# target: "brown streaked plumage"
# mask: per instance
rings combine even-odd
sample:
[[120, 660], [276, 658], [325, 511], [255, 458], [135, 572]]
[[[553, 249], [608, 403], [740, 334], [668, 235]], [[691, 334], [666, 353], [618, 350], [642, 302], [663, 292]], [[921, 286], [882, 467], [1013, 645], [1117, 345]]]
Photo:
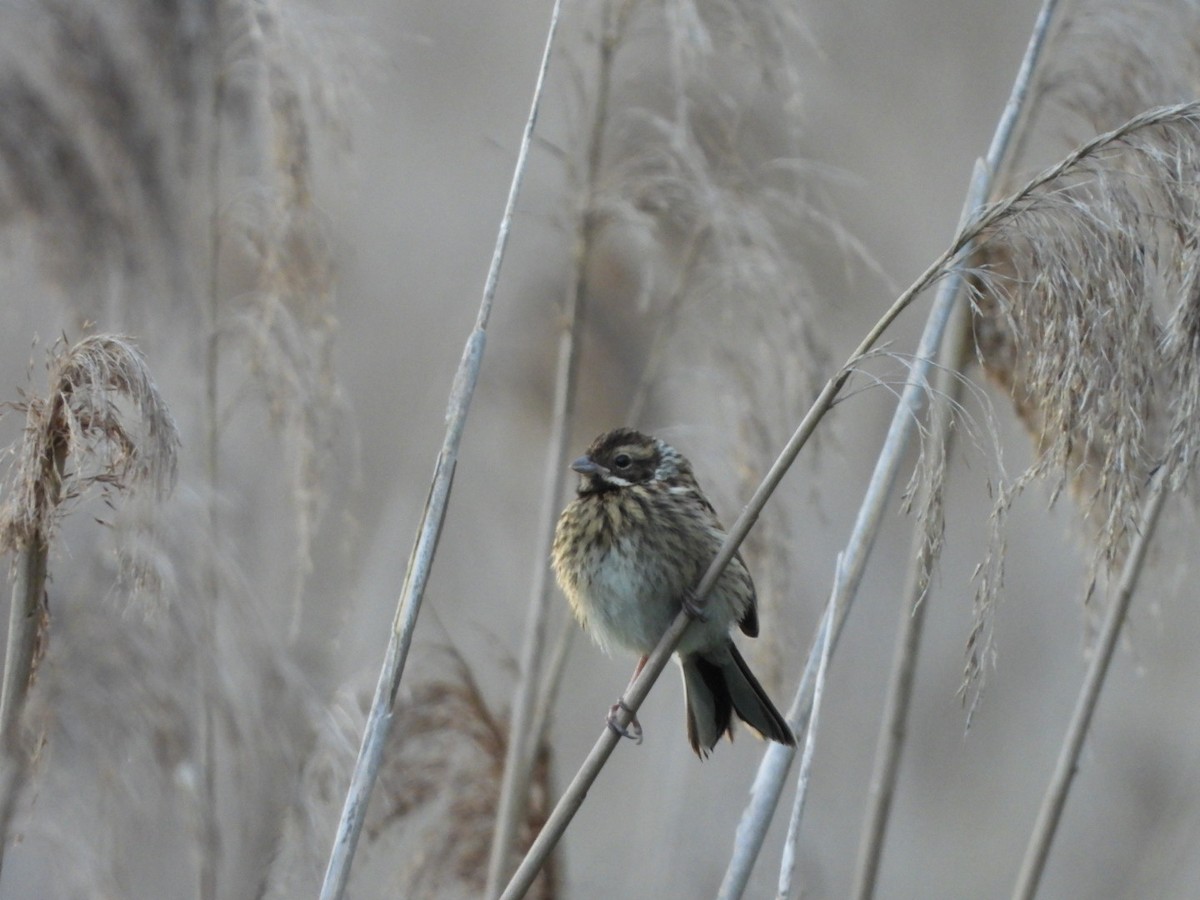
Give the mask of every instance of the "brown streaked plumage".
[[[559, 518], [553, 549], [553, 564], [559, 582], [576, 616], [605, 650], [620, 646], [642, 655], [636, 673], [689, 597], [726, 536], [713, 508], [700, 489], [688, 460], [667, 443], [628, 428], [602, 433], [571, 467], [580, 474], [577, 496]], [[735, 622], [748, 637], [758, 633], [754, 585], [740, 554], [733, 558], [708, 596], [703, 617], [692, 622], [675, 652], [685, 683], [688, 737], [693, 750], [703, 758], [724, 733], [731, 737], [733, 713], [766, 738], [791, 745], [795, 737], [746, 664], [728, 633]]]

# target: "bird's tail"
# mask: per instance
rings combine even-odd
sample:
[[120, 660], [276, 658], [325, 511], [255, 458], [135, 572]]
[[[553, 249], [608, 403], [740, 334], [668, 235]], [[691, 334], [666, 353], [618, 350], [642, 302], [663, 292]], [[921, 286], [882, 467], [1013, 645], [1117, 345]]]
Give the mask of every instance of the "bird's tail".
[[786, 721], [770, 700], [731, 640], [719, 654], [693, 654], [681, 659], [685, 687], [688, 739], [694, 751], [702, 758], [713, 748], [722, 734], [728, 734], [732, 740], [732, 714], [736, 712], [737, 716], [765, 738], [793, 746], [796, 740]]

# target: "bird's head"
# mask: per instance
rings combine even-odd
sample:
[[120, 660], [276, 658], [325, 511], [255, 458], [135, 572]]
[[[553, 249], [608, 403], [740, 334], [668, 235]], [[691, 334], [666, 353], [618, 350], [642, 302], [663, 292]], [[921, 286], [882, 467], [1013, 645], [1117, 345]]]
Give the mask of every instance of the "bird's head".
[[580, 475], [578, 493], [584, 494], [615, 490], [656, 481], [669, 482], [684, 473], [690, 473], [690, 466], [682, 455], [664, 442], [631, 429], [622, 428], [604, 433], [595, 439], [585, 454], [572, 462], [571, 468]]

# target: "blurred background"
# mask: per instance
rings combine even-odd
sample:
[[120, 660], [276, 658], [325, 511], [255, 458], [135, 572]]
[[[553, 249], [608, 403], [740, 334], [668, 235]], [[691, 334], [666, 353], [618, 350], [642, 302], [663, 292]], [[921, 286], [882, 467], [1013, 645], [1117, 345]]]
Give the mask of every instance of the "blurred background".
[[[38, 753], [11, 812], [0, 897], [315, 896], [443, 433], [447, 394], [481, 295], [546, 32], [550, 4], [479, 2], [242, 3], [46, 2], [0, 5], [0, 183], [3, 235], [0, 378], [5, 400], [44, 393], [47, 350], [96, 330], [132, 336], [180, 428], [179, 484], [150, 514], [87, 501], [64, 518], [51, 556], [46, 647], [23, 719], [24, 741]], [[578, 394], [568, 453], [629, 418], [687, 453], [726, 523], [732, 521], [820, 387], [884, 310], [952, 238], [975, 160], [985, 153], [1033, 26], [1038, 4], [810, 2], [798, 5], [634, 3], [614, 57], [598, 167], [588, 170], [605, 3], [567, 3], [431, 582], [401, 692], [396, 734], [350, 883], [350, 896], [478, 896], [500, 752], [463, 723], [474, 715], [505, 728], [534, 570], [546, 563], [539, 528], [561, 303], [575, 279], [577, 216], [591, 208]], [[1032, 446], [1005, 396], [973, 369], [946, 489], [947, 545], [932, 586], [909, 732], [877, 893], [886, 898], [1004, 897], [1011, 889], [1086, 663], [1088, 549], [1071, 501], [1035, 484], [1008, 518], [1004, 593], [995, 614], [995, 658], [969, 730], [961, 687], [995, 484], [1028, 464]], [[1194, 523], [1176, 509], [1106, 687], [1039, 897], [1179, 897], [1193, 894], [1198, 813], [1195, 637], [1200, 627], [1182, 547]], [[620, 745], [563, 841], [555, 896], [697, 897], [715, 893], [763, 746], [745, 731], [700, 763], [684, 740], [682, 687], [672, 667], [639, 712], [645, 743]], [[762, 597], [762, 639], [742, 646], [780, 707], [788, 706], [925, 315], [925, 297], [887, 333], [887, 350], [828, 418], [762, 519], [748, 553]], [[800, 848], [802, 897], [838, 897], [849, 893], [914, 522], [894, 500], [830, 670]], [[550, 721], [544, 791], [565, 784], [594, 742], [634, 660], [606, 657], [582, 634], [575, 636]], [[1083, 115], [1043, 114], [1020, 166], [1039, 169], [1094, 132]], [[115, 562], [132, 539], [161, 589], [128, 598]], [[779, 812], [748, 896], [773, 895], [787, 814]], [[1158, 3], [1145, 5], [1143, 26], [1195, 41]], [[1095, 40], [1114, 9], [1097, 3], [1072, 34]], [[0, 417], [0, 445], [20, 441], [25, 415], [13, 408]], [[547, 634], [558, 636], [567, 605], [556, 595]]]

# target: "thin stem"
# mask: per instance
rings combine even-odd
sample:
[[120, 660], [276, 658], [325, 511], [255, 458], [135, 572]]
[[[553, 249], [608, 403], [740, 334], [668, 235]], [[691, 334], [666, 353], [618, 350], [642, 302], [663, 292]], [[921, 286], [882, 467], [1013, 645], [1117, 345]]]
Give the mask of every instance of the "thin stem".
[[1163, 466], [1154, 475], [1143, 505], [1140, 524], [1122, 571], [1117, 591], [1108, 608], [1056, 764], [1039, 810], [1013, 894], [1014, 900], [1031, 900], [1036, 894], [1073, 779], [1078, 769], [1080, 754], [1135, 590], [1142, 572], [1147, 551], [1152, 540], [1168, 490], [1167, 466]]
[[[906, 579], [904, 603], [870, 789], [852, 895], [859, 900], [867, 900], [874, 896], [895, 786], [899, 773], [924, 619], [928, 605], [928, 571], [933, 562], [920, 524], [914, 525], [912, 561]], [[992, 172], [991, 183], [980, 188], [988, 190], [1000, 179], [1017, 153], [1025, 130], [1019, 127], [1028, 118], [1029, 98], [1041, 53], [1051, 33], [1057, 0], [1047, 0], [1042, 6], [1013, 87], [988, 151], [987, 163]], [[949, 458], [952, 436], [950, 407], [963, 388], [958, 372], [961, 367], [971, 318], [963, 305], [958, 303], [942, 349], [942, 365], [937, 370], [935, 392], [949, 401], [935, 406], [931, 411], [930, 440], [938, 443], [943, 459]], [[980, 207], [985, 196], [968, 198]]]
[[3, 683], [0, 692], [0, 779], [0, 869], [2, 869], [10, 831], [31, 762], [31, 754], [22, 748], [19, 733], [20, 717], [32, 675], [37, 638], [45, 610], [43, 602], [47, 572], [48, 546], [44, 533], [39, 529], [20, 549], [14, 565], [14, 580], [11, 598], [9, 630], [4, 663]]
[[[620, 739], [614, 730], [606, 726], [582, 765], [560, 798], [553, 811], [501, 895], [501, 900], [518, 900], [526, 894], [544, 863], [549, 857], [574, 815], [581, 806], [590, 788]], [[630, 684], [622, 698], [616, 722], [619, 726], [627, 726], [663, 669], [690, 622], [687, 612], [681, 612], [649, 657], [639, 676]]]
[[[945, 287], [939, 293], [926, 324], [910, 374], [879, 456], [842, 557], [844, 565], [837, 604], [838, 617], [832, 637], [834, 648], [861, 582], [869, 555], [882, 520], [883, 511], [903, 458], [925, 394], [925, 380], [954, 303], [954, 293]], [[733, 853], [718, 895], [725, 900], [740, 897], [744, 891], [773, 814], [795, 751], [791, 748], [771, 746], [764, 756], [751, 798], [736, 832]], [[808, 692], [815, 680], [818, 641], [814, 641], [807, 669], [796, 692], [788, 719], [793, 730], [798, 732], [808, 718], [811, 702]], [[897, 302], [912, 298], [914, 287], [928, 285], [938, 267], [946, 264], [949, 257], [944, 254]], [[952, 273], [943, 284], [957, 286], [961, 276]], [[976, 166], [976, 182], [982, 179], [983, 166]], [[871, 335], [882, 333], [877, 324]], [[885, 318], [896, 308], [894, 303]]]
[[199, 852], [198, 895], [201, 900], [212, 900], [216, 897], [220, 847], [220, 832], [216, 808], [217, 801], [215, 764], [216, 720], [213, 710], [213, 675], [209, 666], [216, 651], [217, 614], [220, 600], [220, 578], [214, 556], [221, 532], [218, 508], [220, 485], [220, 431], [221, 421], [219, 400], [221, 295], [220, 274], [223, 246], [221, 181], [222, 159], [222, 118], [226, 87], [221, 8], [218, 2], [214, 22], [213, 91], [211, 112], [212, 132], [208, 158], [209, 238], [207, 329], [205, 356], [205, 425], [204, 462], [208, 485], [207, 518], [210, 553], [204, 563], [203, 576], [206, 600], [202, 611], [205, 651], [195, 655], [198, 714], [198, 765], [202, 778], [202, 789], [196, 801], [200, 841]]
[[[909, 567], [906, 580], [884, 715], [880, 730], [862, 835], [852, 896], [864, 900], [874, 895], [887, 825], [907, 732], [907, 724], [925, 615], [930, 601], [928, 594], [929, 574], [935, 559], [925, 534], [919, 523], [914, 527]], [[944, 400], [931, 408], [928, 441], [937, 445], [929, 450], [949, 458], [952, 444], [952, 409], [964, 384], [959, 376], [971, 320], [968, 308], [961, 303], [956, 306], [942, 349], [941, 363], [936, 373], [934, 392]], [[933, 485], [924, 485], [926, 495]]]
[[0, 692], [0, 740], [8, 751], [15, 750], [19, 743], [17, 739], [19, 720], [30, 679], [38, 628], [43, 609], [43, 599], [47, 572], [48, 544], [40, 531], [21, 548], [14, 566], [15, 577], [11, 597], [9, 629], [5, 656], [3, 682]]
[[536, 554], [530, 601], [527, 611], [519, 675], [511, 708], [505, 762], [489, 864], [486, 897], [495, 896], [509, 870], [515, 836], [526, 809], [529, 782], [536, 745], [531, 727], [545, 642], [545, 624], [551, 596], [547, 560], [566, 479], [566, 448], [573, 414], [578, 365], [578, 338], [582, 317], [584, 274], [591, 240], [580, 237], [576, 275], [561, 312], [557, 371], [545, 470], [546, 475], [537, 533], [541, 535]]
[[529, 783], [535, 761], [538, 733], [532, 726], [539, 689], [539, 678], [544, 652], [547, 612], [552, 594], [547, 564], [567, 475], [567, 443], [574, 411], [579, 357], [578, 348], [585, 308], [587, 279], [598, 223], [596, 211], [604, 133], [607, 125], [613, 62], [628, 8], [627, 0], [620, 0], [621, 9], [609, 8], [601, 41], [596, 103], [589, 138], [581, 208], [577, 217], [574, 247], [574, 272], [559, 316], [560, 328], [555, 387], [538, 532], [541, 538], [537, 548], [518, 679], [511, 708], [505, 764], [488, 867], [486, 897], [496, 897], [511, 868], [514, 840], [526, 812]]
[[[958, 298], [962, 277], [950, 268], [952, 261], [966, 255], [974, 238], [1008, 214], [1018, 201], [1068, 168], [1067, 161], [1044, 172], [1003, 203], [983, 207], [998, 176], [1007, 167], [1016, 130], [1024, 118], [1032, 77], [1049, 33], [1057, 0], [1044, 1], [1008, 100], [985, 158], [976, 165], [964, 207], [963, 221], [949, 247], [897, 301], [867, 338], [872, 344], [897, 306], [906, 306], [916, 291], [925, 289], [935, 277], [947, 273], [931, 309], [910, 372], [910, 376], [895, 411], [845, 550], [846, 572], [838, 604], [839, 614], [832, 639], [835, 647], [842, 626], [849, 613], [882, 520], [882, 513], [909, 443], [925, 395], [929, 371]], [[764, 755], [752, 794], [735, 836], [733, 852], [718, 895], [723, 900], [742, 897], [775, 809], [795, 751], [791, 748], [771, 746]], [[797, 731], [812, 702], [805, 696], [813, 680], [807, 670], [793, 701], [789, 722]], [[810, 651], [809, 668], [813, 668], [814, 656]], [[1078, 153], [1066, 158], [1073, 163]]]
[[783, 850], [778, 888], [778, 900], [787, 900], [792, 894], [792, 882], [795, 870], [800, 830], [810, 777], [812, 762], [815, 751], [817, 729], [827, 670], [832, 648], [832, 638], [836, 613], [835, 603], [839, 593], [842, 558], [837, 561], [834, 587], [822, 618], [818, 634], [819, 660], [815, 678], [810, 716], [807, 724], [795, 799]]
[[345, 891], [356, 846], [392, 724], [392, 709], [403, 671], [448, 504], [462, 434], [478, 379], [486, 341], [486, 333], [518, 197], [526, 166], [561, 12], [561, 0], [555, 0], [528, 116], [524, 128], [513, 175], [475, 325], [466, 342], [448, 401], [446, 433], [436, 461], [430, 490], [417, 531], [381, 671], [321, 889], [320, 900], [340, 900]]
[[[34, 670], [38, 635], [43, 626], [42, 619], [45, 614], [45, 587], [48, 571], [49, 538], [47, 527], [39, 526], [22, 542], [16, 562], [2, 685], [0, 689], [0, 752], [3, 762], [0, 789], [0, 868], [2, 866], [20, 796], [26, 784], [33, 754], [21, 746], [19, 723]], [[61, 438], [50, 442], [40, 466], [41, 500], [47, 511], [55, 509], [61, 501], [68, 446]], [[52, 415], [46, 428], [61, 429], [58, 415]], [[55, 391], [59, 398], [50, 402], [62, 404], [62, 392]], [[47, 512], [39, 511], [38, 520], [47, 520]]]
[[[750, 799], [735, 834], [731, 859], [717, 893], [718, 900], [730, 900], [741, 896], [781, 796], [784, 783], [796, 752], [795, 746], [771, 743], [766, 750], [750, 790]], [[805, 669], [792, 704], [786, 716], [789, 726], [798, 735], [807, 729], [810, 706], [803, 705], [814, 685], [823, 645], [823, 620], [818, 628], [808, 655]], [[836, 643], [844, 617], [844, 610], [838, 614], [831, 636], [831, 652]]]

